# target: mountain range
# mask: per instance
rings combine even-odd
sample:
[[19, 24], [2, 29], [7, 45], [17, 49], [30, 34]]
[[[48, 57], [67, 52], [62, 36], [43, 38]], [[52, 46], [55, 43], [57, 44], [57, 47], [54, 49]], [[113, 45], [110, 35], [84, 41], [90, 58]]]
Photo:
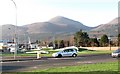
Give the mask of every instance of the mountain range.
[[27, 28], [27, 32], [30, 33], [58, 33], [71, 32], [75, 32], [80, 30], [81, 29], [86, 30], [84, 31], [88, 30], [87, 31], [93, 28], [91, 27], [86, 26], [81, 23], [77, 21], [75, 21], [71, 19], [66, 18], [61, 16], [56, 16], [58, 17], [55, 17], [50, 20], [46, 22], [40, 22], [29, 24], [22, 27], [26, 27]]
[[[5, 39], [9, 39], [7, 40], [14, 38], [15, 34], [16, 33], [17, 33], [18, 36], [20, 40], [25, 40], [25, 37], [26, 39], [28, 35], [33, 41], [35, 40], [39, 40], [52, 39], [53, 35], [57, 34], [68, 35], [66, 36], [70, 35], [74, 35], [73, 34], [81, 29], [84, 31], [88, 32], [91, 37], [96, 36], [94, 35], [99, 36], [103, 34], [107, 34], [111, 36], [117, 36], [118, 32], [118, 18], [116, 18], [108, 23], [99, 25], [100, 26], [93, 27], [89, 27], [85, 25], [80, 22], [74, 20], [61, 16], [57, 16], [53, 18], [46, 22], [38, 22], [34, 23], [21, 26], [17, 26], [9, 24], [4, 25], [0, 26], [1, 28], [2, 26], [2, 38]], [[16, 31], [15, 33], [15, 28], [16, 30]], [[62, 35], [61, 37], [63, 37]]]
[[116, 37], [118, 34], [118, 25], [119, 27], [118, 22], [118, 18], [116, 18], [111, 21], [105, 24], [102, 24], [93, 29], [89, 32], [89, 34], [93, 35], [97, 35], [95, 36], [99, 37], [104, 34], [106, 34], [111, 37]]

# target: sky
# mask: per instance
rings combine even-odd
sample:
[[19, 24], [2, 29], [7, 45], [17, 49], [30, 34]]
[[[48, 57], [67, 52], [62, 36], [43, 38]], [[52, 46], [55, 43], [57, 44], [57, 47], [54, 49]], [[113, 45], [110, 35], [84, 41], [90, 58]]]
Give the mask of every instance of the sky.
[[[101, 24], [104, 24], [109, 22], [115, 18], [118, 17], [118, 1], [120, 0], [14, 0], [17, 6], [17, 25], [19, 26], [20, 26], [37, 22], [44, 22], [49, 20], [54, 17], [59, 16], [63, 16], [80, 22], [87, 26], [91, 26], [92, 27], [97, 26]], [[12, 0], [0, 0], [0, 25], [9, 24], [11, 24], [16, 25], [16, 9], [14, 3], [13, 4]]]

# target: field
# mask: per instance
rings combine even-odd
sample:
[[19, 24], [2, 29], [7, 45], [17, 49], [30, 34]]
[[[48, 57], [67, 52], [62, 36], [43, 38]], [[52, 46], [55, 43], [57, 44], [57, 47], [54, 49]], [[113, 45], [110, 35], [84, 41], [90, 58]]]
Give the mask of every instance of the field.
[[58, 72], [81, 72], [86, 73], [89, 72], [87, 73], [91, 72], [90, 73], [94, 72], [92, 73], [96, 72], [94, 73], [99, 74], [103, 72], [103, 73], [106, 72], [107, 73], [108, 72], [109, 73], [110, 72], [114, 74], [115, 71], [115, 74], [118, 70], [118, 62], [111, 62], [107, 63], [102, 63], [90, 64], [75, 66], [68, 66], [56, 68], [45, 69], [43, 70], [36, 70], [31, 72], [54, 72], [52, 73], [56, 72], [60, 73]]
[[[118, 62], [116, 61], [114, 62], [99, 63], [91, 64], [82, 64], [75, 66], [67, 66], [54, 68], [40, 69], [34, 70], [30, 72], [24, 72], [12, 73], [10, 74], [120, 74], [120, 73], [118, 73], [119, 69], [118, 71]], [[83, 48], [79, 48], [78, 56], [79, 54], [79, 56], [82, 55], [97, 54], [112, 54], [110, 53], [114, 51], [113, 50], [109, 51], [111, 50], [90, 50]], [[57, 52], [57, 50], [46, 49], [42, 49], [42, 50], [49, 51], [49, 54], [41, 54], [41, 57], [51, 57], [52, 53]], [[36, 54], [28, 54], [24, 53], [22, 54], [20, 53], [16, 56], [36, 56]], [[14, 54], [3, 54], [3, 56], [11, 56]]]
[[[80, 55], [93, 54], [110, 54], [114, 51], [113, 50], [109, 51], [111, 50], [90, 50], [83, 48], [79, 48], [78, 57]], [[58, 50], [44, 49], [41, 50], [48, 51], [50, 53], [48, 54], [40, 54], [41, 57], [51, 57], [52, 55], [52, 53], [54, 53], [58, 51]], [[36, 54], [32, 54], [24, 53], [18, 53], [17, 56], [22, 56], [20, 57], [29, 56], [35, 56], [36, 58]], [[10, 53], [6, 53], [4, 54], [4, 53], [1, 55], [5, 57], [10, 56], [8, 57], [13, 56], [15, 55]], [[33, 51], [28, 51], [31, 52]]]
[[[98, 46], [98, 49], [96, 47], [96, 50], [93, 50], [88, 47], [86, 48], [88, 49], [84, 48], [79, 48], [79, 50], [78, 55], [91, 54], [110, 54], [114, 51], [113, 50], [109, 51], [111, 50], [98, 50], [100, 48]], [[54, 53], [58, 51], [59, 50], [53, 50], [45, 48], [46, 49], [42, 49], [42, 50], [47, 51], [50, 53], [48, 54], [41, 54], [42, 57], [51, 57], [52, 55], [52, 53]], [[32, 54], [22, 53], [18, 53], [17, 56], [23, 56], [21, 57], [28, 56], [36, 56], [36, 54]], [[1, 55], [5, 57], [10, 56], [8, 57], [15, 55], [10, 53], [5, 54], [7, 53], [4, 54], [4, 53]], [[28, 51], [31, 52], [33, 51]]]
[[2, 73], [5, 74], [120, 74], [120, 71], [118, 69], [118, 62], [116, 61], [117, 62], [113, 62], [101, 63], [91, 64], [87, 64], [75, 66], [67, 66], [54, 68], [50, 68], [41, 70], [37, 69], [39, 70], [34, 70], [30, 72], [24, 72], [10, 73]]

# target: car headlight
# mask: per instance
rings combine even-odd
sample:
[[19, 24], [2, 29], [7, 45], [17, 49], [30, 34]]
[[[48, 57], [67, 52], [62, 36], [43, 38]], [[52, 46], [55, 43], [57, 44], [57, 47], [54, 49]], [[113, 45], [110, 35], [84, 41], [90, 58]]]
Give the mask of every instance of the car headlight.
[[59, 55], [57, 53], [53, 53], [52, 56], [55, 57]]
[[112, 56], [118, 56], [118, 53], [112, 53]]

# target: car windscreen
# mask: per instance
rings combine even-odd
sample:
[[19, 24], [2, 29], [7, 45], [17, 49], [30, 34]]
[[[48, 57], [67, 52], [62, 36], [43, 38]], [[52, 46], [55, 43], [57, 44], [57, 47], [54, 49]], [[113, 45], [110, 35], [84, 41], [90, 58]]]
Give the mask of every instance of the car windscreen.
[[116, 53], [120, 52], [120, 49], [116, 50], [113, 52]]

